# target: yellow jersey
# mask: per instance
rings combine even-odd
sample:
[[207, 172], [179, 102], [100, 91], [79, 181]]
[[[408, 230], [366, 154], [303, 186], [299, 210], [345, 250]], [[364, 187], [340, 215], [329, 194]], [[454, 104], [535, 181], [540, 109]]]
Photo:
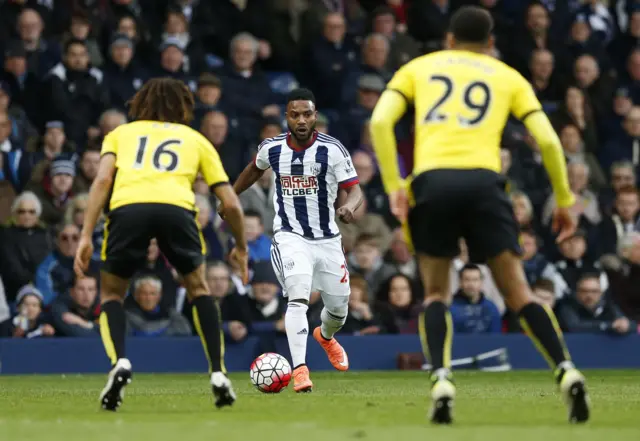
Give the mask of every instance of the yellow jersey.
[[500, 172], [500, 139], [510, 113], [520, 120], [541, 109], [541, 105], [529, 83], [516, 71], [502, 62], [490, 56], [473, 52], [456, 50], [445, 50], [426, 55], [415, 59], [403, 66], [388, 83], [387, 88], [402, 94], [415, 109], [415, 128], [414, 175], [433, 169], [445, 168], [464, 169], [482, 168]]
[[112, 210], [125, 205], [140, 203], [162, 203], [174, 205], [190, 210], [195, 210], [195, 195], [191, 186], [200, 171], [209, 186], [228, 182], [228, 178], [215, 147], [202, 135], [186, 125], [151, 121], [137, 121], [120, 126], [106, 136], [102, 146], [101, 155], [112, 154], [116, 155], [116, 173], [107, 210]]

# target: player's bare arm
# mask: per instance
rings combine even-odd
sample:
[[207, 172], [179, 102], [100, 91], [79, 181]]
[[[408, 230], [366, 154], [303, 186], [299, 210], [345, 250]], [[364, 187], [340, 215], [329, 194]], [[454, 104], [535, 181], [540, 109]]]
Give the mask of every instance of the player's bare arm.
[[235, 247], [230, 256], [242, 270], [242, 276], [244, 283], [248, 283], [248, 248], [244, 231], [244, 214], [239, 200], [236, 193], [230, 185], [225, 183], [214, 187], [213, 190], [216, 196], [224, 207], [224, 217], [231, 227], [232, 234], [235, 240]]
[[106, 203], [111, 190], [116, 169], [116, 156], [110, 152], [102, 156], [100, 162], [97, 175], [90, 188], [89, 197], [79, 244], [74, 263], [74, 269], [78, 277], [82, 277], [87, 269], [93, 252], [92, 235], [99, 217]]
[[363, 203], [364, 197], [363, 193], [359, 185], [354, 185], [340, 190], [347, 193], [347, 197], [345, 203], [336, 210], [336, 214], [342, 222], [349, 224], [355, 220], [355, 213], [362, 203]]
[[523, 122], [539, 146], [545, 168], [550, 178], [556, 200], [557, 207], [554, 212], [552, 224], [552, 231], [558, 234], [557, 239], [558, 244], [573, 234], [576, 228], [576, 221], [568, 209], [575, 203], [575, 197], [570, 189], [566, 163], [561, 144], [553, 128], [546, 115], [541, 111], [535, 111], [525, 117]]
[[247, 165], [234, 184], [233, 189], [238, 196], [250, 187], [261, 178], [265, 171], [256, 166], [256, 164], [252, 161]]
[[399, 92], [395, 90], [385, 90], [374, 109], [370, 123], [370, 130], [373, 147], [378, 160], [381, 175], [385, 190], [389, 197], [391, 211], [400, 222], [405, 222], [408, 214], [408, 196], [401, 176], [397, 158], [397, 144], [394, 132], [394, 127], [407, 110], [407, 99]]

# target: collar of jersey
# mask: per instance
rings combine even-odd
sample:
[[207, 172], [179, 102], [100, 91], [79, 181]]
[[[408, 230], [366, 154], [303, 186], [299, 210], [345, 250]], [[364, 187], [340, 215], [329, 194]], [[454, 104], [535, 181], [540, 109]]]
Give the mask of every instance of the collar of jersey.
[[291, 132], [287, 132], [286, 142], [288, 147], [295, 151], [299, 152], [304, 150], [311, 146], [316, 141], [318, 134], [317, 130], [314, 130], [313, 134], [309, 141], [306, 145], [301, 148], [297, 147], [292, 143], [291, 138]]

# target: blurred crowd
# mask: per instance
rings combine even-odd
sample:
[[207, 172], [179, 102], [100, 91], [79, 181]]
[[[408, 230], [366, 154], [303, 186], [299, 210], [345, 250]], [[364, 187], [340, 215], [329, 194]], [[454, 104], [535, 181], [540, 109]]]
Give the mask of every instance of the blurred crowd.
[[[87, 192], [97, 172], [102, 137], [127, 120], [126, 103], [149, 77], [166, 76], [182, 79], [195, 94], [197, 105], [193, 126], [214, 144], [232, 181], [252, 158], [258, 143], [285, 130], [283, 114], [286, 93], [299, 85], [311, 88], [317, 97], [319, 131], [336, 136], [350, 151], [366, 197], [356, 224], [340, 225], [350, 273], [350, 311], [343, 333], [360, 335], [381, 333], [414, 334], [423, 298], [416, 265], [397, 222], [391, 217], [368, 134], [368, 117], [394, 71], [414, 57], [441, 49], [449, 17], [462, 4], [478, 4], [490, 10], [495, 20], [496, 47], [492, 53], [529, 79], [560, 137], [568, 164], [570, 183], [579, 200], [573, 211], [581, 226], [574, 236], [557, 245], [549, 227], [555, 201], [534, 140], [520, 123], [511, 120], [504, 132], [501, 155], [516, 218], [522, 229], [523, 266], [537, 300], [555, 309], [562, 327], [569, 332], [637, 334], [640, 317], [640, 268], [620, 258], [618, 242], [634, 228], [640, 209], [637, 187], [640, 161], [640, 1], [625, 0], [215, 0], [0, 0], [0, 327], [0, 337], [98, 336], [100, 252], [104, 227], [95, 230], [92, 277], [76, 279], [71, 268], [87, 203]], [[212, 294], [220, 301], [226, 337], [237, 342], [251, 335], [272, 336], [284, 331], [283, 313], [286, 306], [269, 260], [274, 182], [269, 172], [242, 195], [251, 260], [251, 281], [246, 287], [225, 259], [232, 243], [224, 222], [216, 215], [214, 199], [202, 178], [194, 182], [200, 225], [208, 247], [207, 281]], [[133, 278], [125, 303], [130, 336], [192, 335], [191, 309], [177, 274], [152, 240], [145, 264]], [[463, 241], [451, 269], [452, 315], [456, 333], [523, 332], [505, 306], [486, 266], [470, 262]], [[413, 115], [408, 114], [397, 126], [400, 168], [406, 173], [412, 168]], [[322, 300], [314, 292], [309, 311], [310, 325], [318, 324]]]

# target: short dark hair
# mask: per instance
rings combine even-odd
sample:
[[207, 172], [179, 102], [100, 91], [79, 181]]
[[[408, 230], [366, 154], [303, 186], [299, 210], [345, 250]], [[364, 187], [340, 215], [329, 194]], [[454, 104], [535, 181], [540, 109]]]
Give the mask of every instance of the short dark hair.
[[94, 152], [101, 153], [101, 148], [102, 140], [95, 140], [97, 141], [92, 141], [88, 142], [87, 146], [83, 152], [82, 151], [81, 157], [85, 157], [83, 156], [88, 152]]
[[600, 281], [600, 274], [599, 274], [595, 272], [585, 272], [580, 275], [576, 284], [576, 287], [580, 285], [583, 281], [591, 279], [595, 279], [599, 281]]
[[288, 95], [287, 98], [287, 103], [294, 101], [300, 101], [298, 100], [307, 101], [312, 101], [315, 105], [315, 97], [312, 91], [308, 89], [304, 88], [293, 89]]
[[87, 48], [87, 45], [85, 41], [79, 39], [73, 38], [71, 38], [65, 43], [64, 48], [64, 53], [66, 54], [73, 45], [80, 45], [86, 48]]
[[483, 8], [475, 6], [466, 6], [461, 8], [453, 14], [450, 24], [450, 30], [457, 42], [466, 43], [486, 43], [490, 38], [493, 27], [493, 20], [489, 12]]
[[543, 278], [544, 279], [539, 279], [532, 285], [532, 289], [540, 289], [551, 292], [555, 292], [555, 285], [553, 281], [549, 279]]
[[390, 6], [386, 5], [382, 5], [377, 7], [372, 11], [371, 17], [374, 21], [378, 16], [385, 15], [392, 15], [395, 20], [397, 21], [397, 17], [395, 12]]
[[461, 278], [465, 271], [479, 271], [482, 277], [482, 272], [480, 268], [477, 264], [470, 263], [466, 263], [459, 271], [459, 275]]
[[198, 79], [198, 88], [203, 87], [210, 87], [221, 88], [222, 86], [221, 80], [216, 76], [210, 73], [203, 73]]
[[258, 218], [261, 224], [262, 224], [262, 217], [261, 213], [256, 210], [249, 209], [244, 211], [244, 217], [246, 218], [251, 217]]

